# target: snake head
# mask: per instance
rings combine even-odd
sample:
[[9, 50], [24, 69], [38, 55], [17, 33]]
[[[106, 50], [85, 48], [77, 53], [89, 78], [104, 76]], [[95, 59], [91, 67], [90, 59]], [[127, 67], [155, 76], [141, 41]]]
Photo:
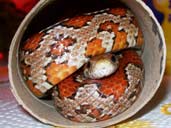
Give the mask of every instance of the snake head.
[[113, 55], [115, 54], [108, 53], [106, 54], [100, 55], [92, 58], [87, 64], [85, 64], [83, 73], [84, 73], [85, 78], [92, 79], [100, 79], [108, 76], [112, 74], [118, 69], [119, 63], [117, 56]]

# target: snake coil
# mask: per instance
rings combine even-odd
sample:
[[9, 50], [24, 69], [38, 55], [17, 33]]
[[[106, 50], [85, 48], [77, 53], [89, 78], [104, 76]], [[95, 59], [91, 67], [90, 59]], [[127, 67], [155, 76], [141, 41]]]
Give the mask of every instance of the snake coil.
[[126, 8], [108, 8], [106, 9], [69, 18], [55, 24], [39, 32], [27, 40], [21, 49], [21, 54], [20, 59], [22, 72], [27, 86], [33, 94], [39, 98], [45, 97], [53, 92], [55, 106], [60, 113], [71, 120], [81, 122], [94, 122], [108, 119], [122, 112], [132, 105], [132, 104], [136, 99], [141, 89], [141, 85], [143, 78], [143, 63], [140, 57], [135, 50], [129, 48], [140, 48], [143, 44], [143, 35], [134, 15]]

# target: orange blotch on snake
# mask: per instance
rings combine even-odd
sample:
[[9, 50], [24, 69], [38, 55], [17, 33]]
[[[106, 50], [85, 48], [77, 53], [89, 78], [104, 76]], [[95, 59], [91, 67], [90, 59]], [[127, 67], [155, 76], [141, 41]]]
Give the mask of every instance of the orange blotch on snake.
[[70, 38], [66, 38], [64, 39], [60, 41], [59, 40], [59, 44], [63, 44], [63, 46], [68, 47], [68, 46], [73, 44], [74, 43], [75, 43], [74, 39]]
[[91, 111], [91, 113], [89, 114], [91, 117], [98, 118], [100, 117], [101, 113], [97, 108], [93, 108]]
[[62, 82], [58, 84], [58, 86], [60, 98], [64, 99], [64, 97], [69, 97], [73, 95], [76, 91], [77, 89], [80, 85], [80, 83], [75, 83], [77, 82], [73, 83], [73, 78], [71, 77], [66, 78], [63, 82]]
[[92, 41], [88, 42], [86, 53], [86, 56], [92, 56], [99, 55], [104, 53], [106, 49], [102, 47], [102, 40], [100, 39], [93, 39]]
[[73, 18], [72, 18], [65, 22], [64, 21], [64, 25], [66, 25], [70, 27], [72, 26], [73, 27], [80, 28], [84, 26], [85, 25], [87, 25], [85, 24], [93, 18], [93, 16], [77, 16]]
[[99, 28], [101, 31], [111, 31], [115, 33], [119, 32], [118, 31], [118, 27], [119, 25], [114, 23], [111, 21], [107, 21], [103, 23], [102, 23]]
[[125, 8], [113, 8], [115, 9], [111, 9], [110, 8], [109, 13], [116, 15], [125, 16], [127, 11]]
[[68, 74], [72, 74], [73, 72], [77, 70], [78, 69], [74, 66], [69, 66], [66, 64], [61, 64], [51, 63], [49, 67], [48, 65], [46, 72], [47, 70], [47, 75], [48, 81], [54, 85], [58, 84], [59, 82], [68, 76]]
[[33, 51], [38, 47], [43, 35], [45, 34], [43, 33], [38, 33], [36, 34], [27, 40], [23, 48], [23, 50], [26, 50]]
[[114, 45], [112, 49], [114, 51], [115, 50], [119, 50], [123, 48], [126, 48], [127, 46], [127, 42], [126, 44], [127, 40], [127, 33], [122, 31], [120, 33], [119, 30], [116, 34], [116, 37]]

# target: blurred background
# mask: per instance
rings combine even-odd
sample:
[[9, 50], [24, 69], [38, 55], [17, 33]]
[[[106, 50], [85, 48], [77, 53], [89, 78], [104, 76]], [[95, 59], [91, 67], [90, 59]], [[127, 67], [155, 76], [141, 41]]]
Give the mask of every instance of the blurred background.
[[8, 72], [7, 68], [8, 58], [8, 54], [11, 41], [20, 23], [28, 12], [32, 9], [32, 7], [39, 1], [37, 0], [0, 0], [0, 83], [7, 82], [8, 80]]
[[[0, 83], [8, 81], [8, 72], [7, 68], [8, 58], [8, 54], [9, 48], [12, 38], [14, 35], [20, 23], [25, 16], [34, 6], [38, 1], [39, 0], [0, 0]], [[171, 28], [171, 0], [144, 0], [145, 3], [151, 8], [155, 15], [158, 20], [162, 26], [164, 30], [167, 46], [167, 67], [166, 74], [170, 74], [171, 76], [171, 38], [170, 34]]]
[[165, 35], [167, 50], [167, 57], [166, 70], [165, 74], [167, 75], [171, 75], [171, 0], [144, 0], [149, 7], [151, 8], [154, 13], [156, 17], [160, 23], [163, 29]]

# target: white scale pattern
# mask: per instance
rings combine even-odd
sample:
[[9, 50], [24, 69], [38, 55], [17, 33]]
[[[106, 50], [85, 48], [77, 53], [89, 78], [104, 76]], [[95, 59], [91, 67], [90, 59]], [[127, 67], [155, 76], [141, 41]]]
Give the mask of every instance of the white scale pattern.
[[[136, 45], [135, 37], [137, 36], [138, 32], [138, 28], [135, 27], [131, 22], [133, 14], [128, 10], [126, 16], [127, 17], [121, 17], [106, 13], [102, 10], [103, 11], [100, 11], [105, 13], [98, 14], [97, 15], [95, 11], [95, 14], [94, 18], [90, 21], [88, 26], [85, 26], [79, 29], [75, 29], [72, 27], [67, 28], [67, 27], [56, 24], [57, 26], [53, 25], [50, 30], [47, 30], [48, 35], [43, 36], [43, 41], [40, 42], [41, 46], [37, 49], [31, 54], [27, 54], [27, 50], [25, 54], [25, 63], [31, 65], [31, 71], [32, 72], [34, 72], [32, 70], [43, 70], [43, 67], [55, 60], [45, 57], [45, 54], [51, 49], [48, 47], [56, 42], [54, 38], [60, 38], [61, 33], [64, 37], [63, 38], [70, 36], [78, 42], [73, 45], [65, 48], [70, 51], [60, 56], [59, 55], [55, 61], [57, 64], [65, 63], [69, 66], [76, 66], [78, 70], [83, 64], [85, 64], [88, 60], [88, 59], [85, 55], [87, 44], [87, 42], [96, 37], [99, 37], [102, 41], [102, 46], [107, 49], [106, 50], [105, 52], [109, 52], [112, 48], [114, 42], [113, 39], [115, 37], [115, 33], [110, 33], [106, 31], [101, 32], [99, 33], [97, 32], [99, 27], [101, 23], [103, 23], [107, 21], [112, 21], [115, 23], [120, 23], [119, 28], [119, 30], [123, 30], [127, 33], [127, 37], [128, 47], [132, 47]], [[52, 85], [48, 84], [46, 81], [47, 77], [45, 76], [44, 71], [41, 71], [41, 72], [31, 73], [31, 78], [32, 76], [31, 80], [36, 83], [35, 87], [44, 93], [52, 87]], [[37, 79], [39, 75], [40, 79], [38, 81]], [[57, 48], [62, 48], [62, 45]], [[46, 84], [41, 84], [44, 83]]]

